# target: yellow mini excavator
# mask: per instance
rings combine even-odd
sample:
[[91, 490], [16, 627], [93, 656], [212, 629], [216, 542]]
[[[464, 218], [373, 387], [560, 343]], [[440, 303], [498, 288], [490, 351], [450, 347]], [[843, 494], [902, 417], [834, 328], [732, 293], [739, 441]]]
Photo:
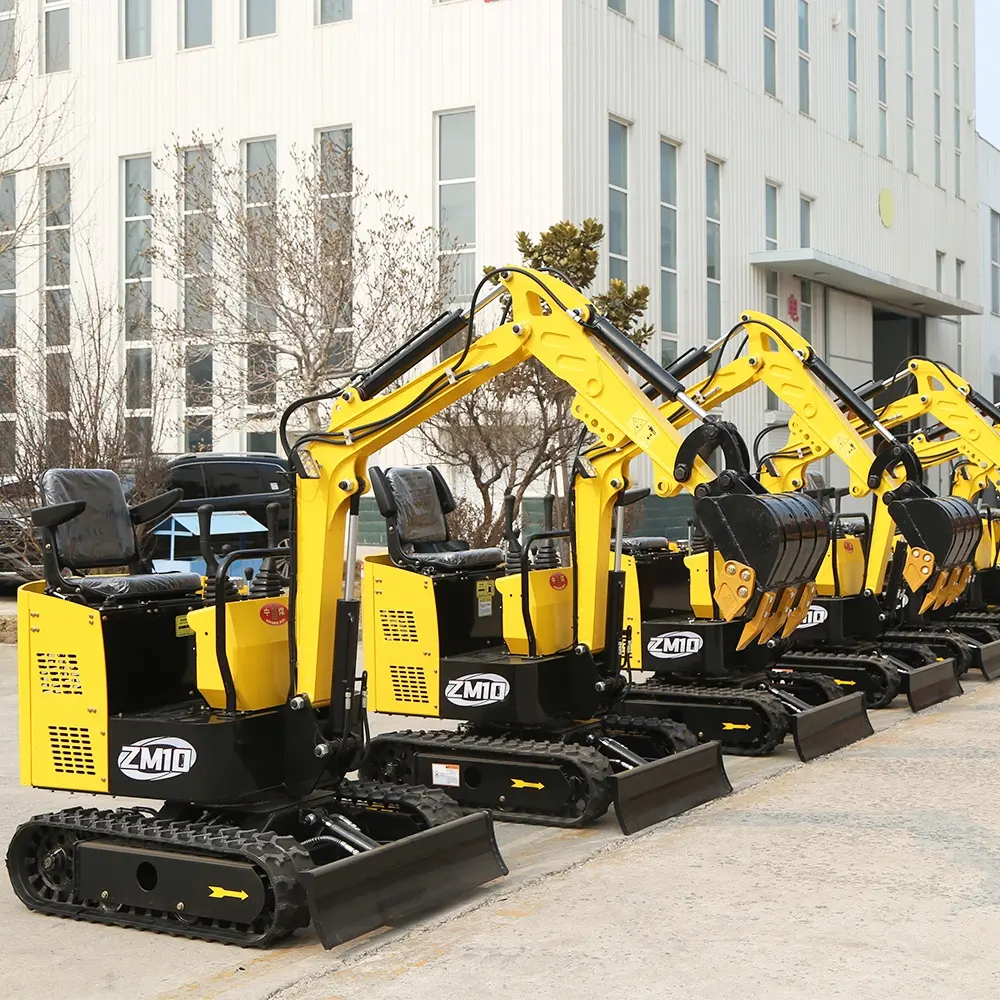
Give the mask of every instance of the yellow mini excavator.
[[[625, 830], [638, 826], [689, 803], [681, 780], [691, 768], [705, 776], [719, 748], [714, 740], [692, 750], [689, 717], [711, 717], [714, 732], [754, 724], [773, 747], [791, 730], [808, 758], [871, 733], [860, 696], [817, 708], [798, 703], [790, 714], [769, 691], [690, 690], [687, 714], [660, 715], [658, 702], [646, 702], [639, 713], [624, 712], [631, 638], [622, 624], [624, 583], [620, 546], [613, 560], [606, 539], [621, 538], [623, 506], [639, 497], [629, 486], [626, 461], [602, 471], [581, 460], [575, 477], [576, 517], [567, 528], [569, 564], [530, 560], [535, 544], [552, 539], [553, 531], [527, 538], [519, 551], [473, 550], [448, 535], [446, 516], [455, 501], [435, 468], [367, 469], [388, 530], [388, 555], [367, 557], [364, 567], [363, 641], [371, 707], [377, 712], [462, 721], [460, 732], [401, 732], [374, 737], [362, 772], [366, 777], [424, 782], [445, 788], [464, 806], [488, 805], [507, 819], [575, 826], [603, 813], [612, 797]], [[682, 386], [595, 310], [579, 291], [551, 276], [511, 267], [501, 279], [512, 306], [512, 318], [386, 398], [376, 394], [402, 371], [398, 366], [373, 374], [343, 395], [328, 431], [310, 443], [310, 455], [351, 492], [365, 474], [364, 457], [384, 443], [379, 421], [408, 400], [411, 425], [426, 419], [462, 391], [462, 378], [474, 385], [525, 357], [533, 357], [577, 390], [572, 413], [608, 449], [631, 441], [654, 462], [654, 489], [662, 496], [700, 487], [697, 507], [722, 561], [715, 591], [734, 630], [780, 629], [806, 610], [790, 607], [783, 595], [811, 582], [827, 546], [827, 523], [814, 499], [800, 496], [770, 496], [744, 476], [715, 474], [698, 455], [684, 484], [673, 475], [684, 442], [614, 358], [622, 360], [701, 421], [707, 415], [686, 397]], [[658, 767], [661, 802], [649, 794]], [[430, 336], [421, 357], [442, 340]], [[681, 750], [653, 766], [645, 761]], [[725, 429], [737, 449], [738, 435]]]
[[[755, 646], [727, 634], [712, 600], [699, 583], [707, 548], [696, 532], [687, 545], [668, 544], [665, 539], [640, 539], [630, 545], [627, 621], [642, 630], [644, 669], [656, 672], [658, 681], [649, 695], [658, 699], [662, 682], [678, 683], [702, 678], [706, 666], [693, 649], [674, 649], [677, 632], [697, 635], [729, 681], [765, 669], [769, 680], [810, 703], [824, 698], [820, 677], [846, 690], [863, 692], [870, 707], [886, 706], [902, 687], [915, 710], [961, 693], [952, 664], [910, 638], [905, 660], [894, 656], [905, 643], [899, 637], [885, 635], [890, 620], [878, 600], [886, 576], [894, 531], [890, 510], [904, 521], [904, 530], [919, 543], [947, 549], [946, 566], [962, 565], [975, 549], [967, 508], [957, 509], [953, 500], [934, 498], [921, 484], [921, 468], [913, 452], [874, 416], [869, 406], [816, 355], [810, 344], [789, 326], [761, 314], [747, 313], [730, 335], [712, 346], [691, 350], [670, 367], [674, 376], [685, 377], [712, 360], [711, 373], [688, 391], [707, 410], [762, 381], [793, 411], [792, 425], [801, 431], [801, 440], [770, 455], [757, 471], [761, 483], [773, 492], [805, 489], [807, 465], [831, 453], [843, 459], [851, 475], [850, 496], [877, 496], [879, 534], [871, 547], [848, 530], [849, 524], [835, 511], [831, 516], [834, 539], [808, 596], [809, 610], [803, 622], [778, 634], [762, 634]], [[844, 409], [862, 414], [882, 437], [886, 449], [877, 456], [847, 418]], [[734, 360], [722, 365], [724, 343], [740, 332], [745, 339]], [[671, 402], [660, 407], [677, 427], [685, 427], [687, 416]], [[691, 571], [690, 595], [675, 582], [682, 559]], [[709, 444], [696, 430], [691, 448]], [[919, 516], [935, 519], [925, 529]], [[633, 697], [644, 696], [645, 688], [636, 688]]]
[[[1000, 409], [945, 364], [920, 356], [907, 359], [891, 378], [869, 382], [856, 390], [866, 400], [913, 380], [912, 392], [884, 403], [878, 414], [883, 425], [893, 428], [910, 426], [910, 445], [926, 468], [957, 458], [963, 459], [953, 480], [952, 501], [968, 506], [989, 480], [995, 479], [1000, 456], [1000, 437], [993, 423], [1000, 418]], [[935, 553], [922, 552], [919, 558], [931, 581], [921, 589], [921, 601], [907, 599], [900, 609], [900, 622], [894, 634], [900, 642], [909, 634], [955, 660], [962, 674], [971, 668], [980, 670], [989, 681], [1000, 675], [1000, 628], [994, 615], [983, 612], [983, 585], [992, 579], [992, 570], [996, 562], [994, 516], [987, 510], [979, 543], [972, 561], [947, 573], [937, 563]], [[928, 415], [938, 421], [933, 427], [919, 428], [917, 422]], [[869, 423], [854, 420], [860, 432], [866, 436], [873, 434]], [[800, 446], [797, 432], [789, 435], [789, 448]], [[906, 566], [912, 571], [913, 553], [908, 553]]]

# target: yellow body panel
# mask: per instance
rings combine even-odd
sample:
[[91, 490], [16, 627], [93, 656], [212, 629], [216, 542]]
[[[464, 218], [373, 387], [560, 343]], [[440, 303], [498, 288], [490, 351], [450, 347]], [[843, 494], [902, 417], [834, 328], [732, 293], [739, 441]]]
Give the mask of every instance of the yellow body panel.
[[440, 714], [439, 642], [436, 602], [432, 579], [424, 575], [393, 566], [389, 555], [376, 555], [365, 558], [362, 585], [362, 627], [365, 668], [368, 674], [369, 707], [376, 712], [436, 717]]
[[99, 611], [44, 594], [44, 582], [33, 582], [20, 587], [18, 594], [18, 656], [21, 783], [38, 787], [93, 792], [107, 792], [108, 718], [104, 645]]
[[[529, 610], [536, 643], [536, 655], [549, 655], [569, 648], [573, 643], [572, 610], [574, 579], [570, 568], [534, 570], [528, 573]], [[521, 577], [517, 574], [496, 579], [496, 587], [502, 598], [503, 627], [504, 639], [511, 654], [528, 656], [528, 640], [522, 608]]]
[[623, 630], [631, 627], [633, 640], [637, 642], [641, 635], [641, 626], [643, 618], [635, 558], [624, 554], [621, 561], [621, 568], [625, 575], [625, 594], [623, 624]]
[[995, 544], [992, 531], [993, 523], [983, 519], [983, 532], [974, 557], [974, 565], [976, 570], [987, 570], [993, 565], [995, 550]]
[[[289, 685], [288, 662], [288, 623], [270, 624], [260, 615], [263, 607], [277, 605], [287, 610], [287, 597], [275, 597], [233, 602], [226, 606], [226, 647], [237, 695], [237, 709], [241, 711], [261, 710], [282, 705], [287, 699]], [[189, 612], [187, 616], [188, 626], [195, 631], [196, 642], [198, 690], [212, 708], [225, 708], [225, 694], [216, 654], [216, 607], [206, 607]]]
[[[830, 546], [818, 573], [816, 583], [819, 596], [829, 597], [838, 596], [845, 597], [858, 595], [863, 590], [865, 562], [863, 541], [858, 538], [847, 537], [835, 539], [835, 545]], [[837, 560], [837, 578], [840, 587], [835, 586], [833, 567], [834, 555]]]

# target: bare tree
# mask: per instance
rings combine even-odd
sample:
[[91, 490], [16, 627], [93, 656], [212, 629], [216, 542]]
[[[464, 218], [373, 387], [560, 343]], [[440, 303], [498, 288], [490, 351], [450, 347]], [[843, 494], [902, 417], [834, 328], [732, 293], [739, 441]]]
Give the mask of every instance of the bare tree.
[[10, 569], [29, 576], [41, 561], [29, 520], [30, 509], [39, 503], [36, 486], [41, 472], [50, 467], [102, 468], [117, 472], [135, 502], [161, 492], [166, 478], [166, 464], [158, 449], [166, 431], [170, 402], [177, 392], [171, 368], [155, 362], [151, 347], [123, 348], [124, 317], [116, 290], [103, 290], [88, 274], [77, 275], [70, 307], [71, 344], [47, 350], [43, 324], [20, 333], [15, 351], [0, 356], [0, 412], [16, 412], [17, 420], [0, 424], [0, 463], [5, 474], [0, 484], [0, 560]]
[[[366, 178], [353, 167], [349, 130], [325, 133], [316, 149], [292, 152], [288, 169], [278, 172], [272, 142], [250, 143], [229, 152], [221, 141], [196, 136], [186, 145], [176, 141], [158, 165], [176, 179], [173, 187], [154, 202], [150, 257], [181, 289], [179, 308], [160, 311], [155, 318], [158, 341], [173, 344], [181, 367], [212, 352], [211, 391], [218, 411], [229, 408], [233, 419], [245, 419], [246, 410], [270, 415], [290, 399], [319, 394], [339, 385], [344, 375], [372, 362], [440, 311], [450, 279], [451, 258], [441, 256], [437, 232], [417, 225], [399, 195], [372, 190]], [[295, 430], [315, 430], [323, 427], [325, 412], [316, 404], [302, 410], [305, 424]]]
[[[496, 545], [503, 534], [502, 497], [511, 493], [519, 504], [529, 490], [540, 485], [562, 498], [570, 476], [573, 457], [581, 442], [579, 422], [571, 414], [573, 391], [539, 364], [531, 361], [491, 381], [417, 429], [431, 460], [455, 469], [470, 478], [476, 495], [462, 499], [453, 517], [453, 530], [476, 545]], [[534, 241], [525, 231], [517, 234], [518, 249], [526, 266], [557, 270], [580, 288], [587, 289], [594, 280], [604, 228], [595, 219], [587, 219], [579, 226], [567, 221], [553, 225]], [[629, 291], [624, 282], [612, 280], [608, 292], [593, 297], [596, 307], [641, 347], [654, 329], [640, 320], [648, 304], [649, 288], [641, 285]]]
[[65, 158], [72, 146], [71, 111], [73, 85], [66, 74], [50, 75], [49, 69], [61, 68], [61, 61], [68, 58], [68, 38], [55, 31], [49, 35], [50, 44], [48, 53], [39, 50], [35, 18], [16, 16], [27, 12], [16, 4], [0, 5], [0, 22], [0, 289], [13, 282], [16, 272], [26, 270], [35, 260], [15, 255], [14, 250], [39, 246], [39, 218], [44, 196], [36, 176], [37, 168], [54, 157]]

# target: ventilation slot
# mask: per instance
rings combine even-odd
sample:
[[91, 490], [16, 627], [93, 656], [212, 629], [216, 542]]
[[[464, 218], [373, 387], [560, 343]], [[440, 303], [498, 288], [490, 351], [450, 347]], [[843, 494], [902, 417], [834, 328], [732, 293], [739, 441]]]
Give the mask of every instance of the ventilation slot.
[[36, 657], [41, 693], [56, 695], [83, 695], [83, 690], [79, 667], [76, 654], [54, 653], [46, 653], [38, 652]]
[[56, 773], [83, 775], [95, 775], [96, 771], [89, 729], [84, 727], [64, 726], [48, 726], [53, 768]]
[[398, 702], [429, 704], [430, 700], [425, 675], [424, 668], [412, 666], [400, 666], [390, 665], [389, 669], [393, 690], [394, 698]]
[[383, 638], [388, 641], [401, 642], [418, 642], [418, 635], [414, 612], [406, 610], [392, 610], [380, 609], [380, 618]]

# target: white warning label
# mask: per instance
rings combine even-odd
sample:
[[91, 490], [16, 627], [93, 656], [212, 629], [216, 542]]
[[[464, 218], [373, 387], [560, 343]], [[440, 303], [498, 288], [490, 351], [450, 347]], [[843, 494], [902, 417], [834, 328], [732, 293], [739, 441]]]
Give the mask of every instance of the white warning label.
[[432, 775], [432, 784], [436, 786], [455, 787], [460, 787], [460, 767], [458, 764], [446, 763], [431, 763]]

